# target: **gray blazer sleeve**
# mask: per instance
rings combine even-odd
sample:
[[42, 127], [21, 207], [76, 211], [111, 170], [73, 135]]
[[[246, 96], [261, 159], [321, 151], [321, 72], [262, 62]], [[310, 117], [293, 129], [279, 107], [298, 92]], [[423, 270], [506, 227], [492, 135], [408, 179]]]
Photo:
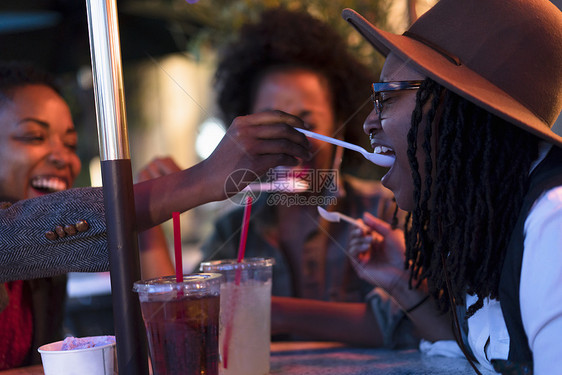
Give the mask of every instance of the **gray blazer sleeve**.
[[[90, 272], [107, 271], [109, 267], [109, 259], [106, 232], [105, 215], [102, 188], [76, 188], [42, 197], [18, 202], [7, 208], [0, 210], [0, 282], [52, 276], [69, 272]], [[85, 231], [52, 240], [46, 238], [45, 232], [54, 231], [56, 226], [74, 224], [84, 219], [90, 227]]]

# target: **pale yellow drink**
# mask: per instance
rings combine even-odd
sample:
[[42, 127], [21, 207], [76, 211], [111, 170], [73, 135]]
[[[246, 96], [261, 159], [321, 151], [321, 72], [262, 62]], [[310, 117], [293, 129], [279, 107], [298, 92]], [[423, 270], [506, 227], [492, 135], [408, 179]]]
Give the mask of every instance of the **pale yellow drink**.
[[270, 347], [271, 291], [271, 268], [273, 263], [273, 259], [249, 258], [238, 264], [235, 259], [201, 263], [201, 271], [221, 273], [226, 277], [221, 285], [221, 293], [219, 333], [219, 350], [221, 357], [221, 362], [219, 366], [219, 374], [230, 375], [269, 375]]

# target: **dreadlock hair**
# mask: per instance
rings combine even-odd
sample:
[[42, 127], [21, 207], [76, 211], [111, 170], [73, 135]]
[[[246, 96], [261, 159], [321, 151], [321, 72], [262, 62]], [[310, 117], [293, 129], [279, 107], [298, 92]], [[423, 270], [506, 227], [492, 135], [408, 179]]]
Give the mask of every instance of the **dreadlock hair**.
[[[408, 156], [412, 170], [415, 206], [406, 229], [406, 265], [411, 270], [410, 283], [416, 279], [418, 284], [427, 278], [430, 294], [437, 300], [442, 311], [450, 310], [448, 295], [450, 291], [456, 305], [464, 305], [466, 293], [478, 296], [478, 301], [468, 308], [467, 318], [483, 306], [483, 298], [497, 298], [499, 279], [509, 239], [518, 216], [528, 184], [528, 177], [532, 162], [538, 157], [538, 139], [508, 122], [486, 111], [428, 78], [423, 83], [417, 94], [415, 108], [412, 115], [412, 125], [408, 135]], [[429, 109], [424, 121], [422, 108], [427, 104]], [[420, 166], [416, 155], [423, 155], [424, 165]], [[451, 290], [447, 291], [446, 276], [450, 279]], [[420, 168], [425, 177], [422, 182]], [[418, 143], [422, 149], [418, 153]]]
[[52, 89], [58, 94], [62, 96], [61, 91], [54, 78], [52, 75], [31, 63], [27, 62], [9, 61], [11, 62], [0, 62], [0, 105], [4, 104], [6, 100], [11, 100], [15, 89], [27, 85], [42, 85], [50, 87]]

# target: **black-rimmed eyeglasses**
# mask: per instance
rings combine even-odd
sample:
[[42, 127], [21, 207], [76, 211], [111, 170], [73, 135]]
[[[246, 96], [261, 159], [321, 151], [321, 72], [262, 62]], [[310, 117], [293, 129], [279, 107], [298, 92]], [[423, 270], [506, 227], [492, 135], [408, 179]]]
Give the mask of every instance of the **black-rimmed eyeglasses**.
[[372, 99], [374, 103], [375, 112], [379, 115], [382, 113], [384, 101], [381, 94], [385, 92], [393, 91], [408, 90], [412, 90], [419, 89], [424, 80], [414, 80], [410, 81], [393, 81], [372, 83], [372, 88], [373, 90]]

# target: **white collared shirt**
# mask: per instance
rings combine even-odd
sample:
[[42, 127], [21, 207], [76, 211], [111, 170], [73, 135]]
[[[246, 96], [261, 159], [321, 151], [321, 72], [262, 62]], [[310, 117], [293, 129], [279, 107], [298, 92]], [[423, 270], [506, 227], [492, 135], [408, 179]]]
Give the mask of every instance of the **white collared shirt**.
[[529, 345], [533, 355], [535, 375], [551, 374], [562, 371], [562, 231], [562, 187], [557, 187], [546, 192], [535, 204], [525, 223], [525, 235], [523, 260], [522, 264], [520, 294], [521, 314], [524, 328], [529, 340]]
[[[529, 345], [533, 355], [535, 375], [552, 374], [555, 369], [562, 369], [562, 195], [562, 187], [557, 187], [544, 193], [534, 204], [525, 222], [525, 231], [524, 250], [521, 273], [520, 296], [521, 313], [524, 328], [529, 340]], [[491, 368], [490, 359], [507, 359], [509, 348], [509, 338], [499, 303], [495, 300], [486, 300], [483, 307], [468, 320], [469, 329], [468, 340], [474, 355], [483, 366]], [[467, 296], [467, 307], [475, 301], [475, 297]], [[490, 340], [487, 346], [488, 336]]]
[[[473, 353], [478, 362], [486, 369], [493, 370], [490, 359], [507, 359], [509, 352], [509, 336], [499, 302], [494, 299], [485, 298], [483, 307], [476, 312], [473, 316], [468, 319], [468, 342]], [[467, 296], [466, 302], [467, 308], [477, 301], [477, 296]]]

